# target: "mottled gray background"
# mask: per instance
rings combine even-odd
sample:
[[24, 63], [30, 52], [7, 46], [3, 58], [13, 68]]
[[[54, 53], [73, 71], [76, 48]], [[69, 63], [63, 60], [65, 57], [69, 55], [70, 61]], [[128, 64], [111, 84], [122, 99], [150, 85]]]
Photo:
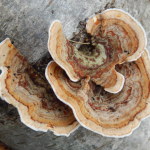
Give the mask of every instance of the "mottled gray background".
[[[66, 35], [71, 38], [73, 32], [75, 31], [79, 21], [83, 20], [89, 16], [93, 15], [97, 11], [112, 7], [120, 8], [128, 12], [134, 16], [143, 26], [145, 28], [148, 39], [150, 36], [150, 0], [0, 0], [0, 41], [4, 40], [8, 36], [27, 58], [31, 63], [35, 62], [47, 53], [48, 28], [50, 24], [53, 20], [58, 19], [62, 21]], [[66, 137], [58, 137], [49, 132], [48, 133], [36, 132], [27, 127], [21, 123], [17, 112], [15, 108], [1, 101], [0, 104], [0, 140], [16, 150], [85, 150], [150, 150], [150, 118], [143, 121], [138, 129], [133, 132], [133, 134], [128, 137], [118, 139], [105, 137], [96, 134], [81, 127], [68, 138]], [[150, 41], [148, 40], [148, 47], [150, 50]]]

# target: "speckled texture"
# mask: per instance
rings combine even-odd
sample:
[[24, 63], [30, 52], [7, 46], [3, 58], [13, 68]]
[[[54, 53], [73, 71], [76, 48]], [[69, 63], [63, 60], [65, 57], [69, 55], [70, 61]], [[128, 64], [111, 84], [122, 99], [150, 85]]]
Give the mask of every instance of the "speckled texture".
[[[128, 12], [136, 18], [145, 28], [148, 39], [150, 39], [150, 0], [93, 0], [95, 1], [89, 0], [21, 0], [0, 0], [0, 41], [2, 41], [5, 37], [9, 37], [13, 40], [15, 44], [27, 58], [31, 63], [35, 62], [47, 53], [48, 28], [50, 24], [53, 20], [58, 19], [62, 21], [63, 23], [65, 34], [70, 38], [78, 25], [79, 21], [83, 20], [87, 17], [92, 15], [95, 11], [103, 10], [107, 8], [112, 7], [120, 8]], [[30, 129], [21, 123], [17, 112], [15, 108], [10, 105], [8, 105], [4, 102], [0, 102], [0, 141], [4, 142], [9, 146], [16, 150], [34, 150], [36, 147], [36, 150], [105, 150], [149, 150], [150, 144], [150, 117], [142, 122], [139, 128], [134, 131], [133, 134], [128, 137], [123, 138], [119, 139], [104, 137], [96, 134], [81, 127], [68, 138], [66, 137], [58, 137], [49, 132], [48, 133], [36, 132]], [[148, 40], [148, 44], [147, 48], [150, 48], [150, 40]]]

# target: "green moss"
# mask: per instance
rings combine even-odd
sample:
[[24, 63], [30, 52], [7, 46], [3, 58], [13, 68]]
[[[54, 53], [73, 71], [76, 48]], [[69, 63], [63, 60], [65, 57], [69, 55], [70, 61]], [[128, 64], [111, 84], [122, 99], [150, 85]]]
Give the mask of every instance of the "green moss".
[[94, 64], [94, 66], [97, 65], [102, 65], [107, 57], [106, 55], [104, 46], [100, 44], [97, 44], [95, 47], [92, 52], [87, 52], [86, 50], [80, 51], [79, 52], [76, 48], [74, 51], [74, 57], [75, 57], [80, 60], [82, 60], [80, 63], [84, 66], [89, 67], [93, 67]]

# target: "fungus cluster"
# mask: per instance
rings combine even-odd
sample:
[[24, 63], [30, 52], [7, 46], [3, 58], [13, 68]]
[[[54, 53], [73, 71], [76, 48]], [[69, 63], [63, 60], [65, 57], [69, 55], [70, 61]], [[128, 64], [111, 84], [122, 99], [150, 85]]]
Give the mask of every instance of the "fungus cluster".
[[105, 88], [105, 90], [111, 93], [115, 93], [120, 92], [122, 88], [124, 83], [124, 76], [115, 70], [115, 65], [120, 64], [127, 61], [131, 61], [135, 60], [140, 57], [146, 46], [146, 38], [145, 33], [142, 27], [130, 16], [126, 13], [122, 11], [118, 10], [107, 10], [91, 18], [87, 21], [86, 28], [87, 32], [92, 36], [91, 40], [92, 50], [89, 52], [85, 50], [79, 50], [69, 42], [69, 40], [64, 36], [61, 23], [59, 21], [55, 21], [51, 26], [49, 32], [50, 36], [49, 37], [48, 45], [49, 51], [55, 62], [65, 70], [68, 76], [71, 80], [75, 82], [79, 80], [88, 76], [90, 77], [90, 79], [98, 85], [100, 85]]
[[64, 35], [61, 23], [58, 21], [53, 22], [49, 30], [48, 48], [51, 55], [54, 60], [49, 63], [46, 69], [46, 77], [53, 89], [57, 97], [63, 102], [72, 108], [74, 114], [78, 122], [84, 127], [99, 134], [106, 136], [121, 137], [129, 134], [139, 125], [142, 118], [144, 118], [150, 114], [150, 96], [149, 98], [150, 90], [150, 62], [148, 52], [146, 48], [147, 41], [144, 30], [138, 22], [126, 12], [116, 9], [109, 9], [88, 19], [86, 26], [86, 30], [90, 38], [88, 47], [92, 47], [89, 51], [82, 43], [80, 46], [76, 46], [69, 40]]
[[12, 44], [9, 39], [4, 40], [0, 45], [0, 95], [3, 100], [13, 105], [18, 109], [21, 119], [21, 121], [34, 130], [45, 131], [49, 130], [54, 132], [57, 135], [68, 135], [76, 129], [80, 124], [84, 127], [92, 131], [105, 136], [118, 137], [122, 137], [131, 134], [134, 129], [138, 127], [142, 119], [150, 115], [150, 61], [148, 49], [146, 49], [147, 41], [144, 29], [141, 26], [134, 18], [124, 11], [117, 9], [109, 9], [88, 19], [86, 26], [86, 34], [89, 36], [88, 43], [84, 43], [77, 41], [75, 41], [81, 45], [73, 44], [71, 40], [67, 39], [64, 34], [62, 25], [60, 21], [54, 21], [50, 27], [49, 32], [48, 48], [53, 60], [46, 66], [45, 75], [49, 83], [38, 73], [34, 69]]

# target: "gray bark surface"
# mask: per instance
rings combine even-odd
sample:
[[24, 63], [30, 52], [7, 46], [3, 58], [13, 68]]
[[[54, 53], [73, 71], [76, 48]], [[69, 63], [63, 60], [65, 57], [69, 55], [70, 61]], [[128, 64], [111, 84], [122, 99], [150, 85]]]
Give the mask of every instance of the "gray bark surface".
[[[1, 41], [8, 37], [14, 42], [14, 44], [31, 63], [34, 63], [44, 56], [47, 52], [48, 29], [51, 22], [56, 19], [62, 21], [64, 28], [65, 33], [69, 39], [72, 37], [72, 33], [76, 31], [76, 28], [79, 22], [92, 15], [96, 12], [100, 10], [104, 10], [108, 8], [113, 7], [120, 8], [128, 12], [138, 20], [146, 30], [147, 38], [150, 38], [150, 0], [0, 0], [0, 41]], [[16, 109], [12, 106], [7, 104], [1, 100], [0, 103], [0, 141], [6, 144], [15, 150], [85, 150], [150, 150], [150, 118], [145, 119], [141, 124], [139, 128], [134, 131], [133, 134], [128, 137], [118, 139], [114, 138], [104, 137], [85, 129], [81, 126], [76, 132], [72, 133], [70, 137], [58, 137], [49, 132], [46, 133], [33, 131], [20, 122], [20, 119]], [[147, 48], [150, 49], [150, 42], [148, 39], [148, 44]]]

